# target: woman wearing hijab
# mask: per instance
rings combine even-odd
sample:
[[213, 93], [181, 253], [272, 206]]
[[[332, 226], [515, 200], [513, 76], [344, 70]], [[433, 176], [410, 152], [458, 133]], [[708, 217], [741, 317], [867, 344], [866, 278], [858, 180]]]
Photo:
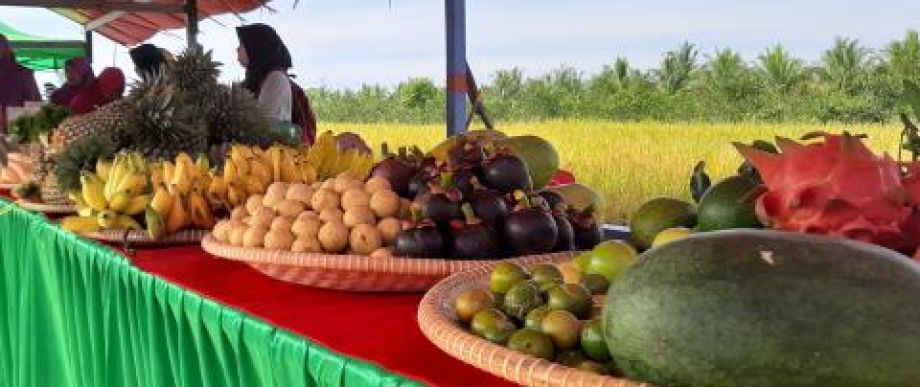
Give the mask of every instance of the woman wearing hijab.
[[69, 107], [72, 102], [74, 97], [84, 92], [91, 87], [95, 80], [95, 76], [89, 62], [84, 58], [74, 58], [65, 62], [65, 71], [66, 81], [64, 85], [60, 88], [51, 93], [50, 99], [53, 104]]
[[122, 97], [125, 87], [125, 78], [123, 73], [120, 69], [111, 67], [103, 70], [95, 81], [86, 91], [75, 96], [70, 106], [72, 114], [76, 115], [89, 113], [100, 107], [118, 99]]
[[11, 46], [4, 35], [0, 33], [0, 129], [6, 129], [6, 107], [22, 107], [28, 101], [41, 101], [42, 99], [36, 81], [32, 72], [18, 64]]
[[274, 128], [292, 127], [300, 131], [301, 142], [312, 143], [315, 133], [315, 121], [304, 91], [289, 79], [287, 72], [292, 66], [290, 53], [274, 29], [264, 24], [252, 24], [236, 28], [240, 44], [237, 51], [239, 63], [247, 69], [243, 85], [257, 97], [261, 110]]
[[130, 56], [135, 66], [135, 70], [137, 74], [141, 79], [146, 80], [152, 76], [164, 71], [167, 63], [166, 57], [161, 49], [152, 44], [142, 44], [129, 51]]

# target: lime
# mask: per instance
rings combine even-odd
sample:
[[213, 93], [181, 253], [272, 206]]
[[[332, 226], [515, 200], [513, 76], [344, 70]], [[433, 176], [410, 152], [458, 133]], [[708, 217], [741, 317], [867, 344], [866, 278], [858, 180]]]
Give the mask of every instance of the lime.
[[686, 227], [694, 227], [696, 222], [696, 210], [692, 204], [681, 200], [670, 198], [655, 198], [643, 204], [630, 220], [630, 230], [632, 241], [641, 249], [646, 249], [650, 247], [655, 236], [664, 229], [681, 226]]
[[586, 274], [597, 274], [604, 275], [610, 282], [637, 259], [637, 253], [632, 246], [622, 241], [616, 240], [611, 240], [600, 243], [593, 251], [593, 256], [585, 271]]
[[515, 327], [508, 317], [498, 310], [493, 308], [489, 308], [476, 313], [471, 322], [471, 331], [478, 336], [499, 344], [505, 344], [514, 331]]
[[515, 284], [520, 281], [528, 279], [528, 275], [524, 269], [518, 265], [510, 262], [503, 262], [496, 265], [493, 269], [490, 275], [490, 286], [492, 291], [496, 293], [505, 293]]
[[580, 341], [582, 351], [590, 358], [596, 361], [603, 362], [610, 360], [610, 353], [603, 335], [603, 328], [600, 320], [595, 319], [586, 322], [581, 332]]
[[524, 328], [513, 333], [508, 341], [508, 347], [515, 350], [540, 358], [548, 360], [553, 360], [555, 351], [552, 340], [544, 333], [532, 329]]

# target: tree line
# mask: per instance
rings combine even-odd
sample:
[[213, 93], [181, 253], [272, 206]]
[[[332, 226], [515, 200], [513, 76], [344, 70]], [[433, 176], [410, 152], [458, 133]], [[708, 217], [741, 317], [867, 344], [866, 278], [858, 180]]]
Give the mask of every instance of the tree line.
[[[626, 58], [619, 57], [596, 74], [587, 75], [574, 67], [563, 66], [540, 76], [526, 78], [520, 68], [496, 71], [490, 84], [482, 86], [487, 111], [494, 119], [508, 121], [567, 119], [694, 121], [849, 122], [887, 122], [903, 109], [901, 96], [905, 79], [920, 83], [920, 40], [916, 31], [911, 30], [901, 39], [892, 41], [881, 49], [871, 50], [855, 39], [837, 38], [832, 46], [824, 51], [815, 64], [794, 57], [782, 44], [767, 48], [755, 58], [744, 58], [736, 50], [724, 49], [704, 54], [697, 45], [687, 42], [664, 54], [656, 69], [642, 70], [633, 67]], [[319, 118], [326, 121], [432, 123], [443, 122], [445, 92], [429, 78], [412, 78], [394, 87], [365, 85], [355, 90], [319, 88], [310, 90], [310, 97]]]

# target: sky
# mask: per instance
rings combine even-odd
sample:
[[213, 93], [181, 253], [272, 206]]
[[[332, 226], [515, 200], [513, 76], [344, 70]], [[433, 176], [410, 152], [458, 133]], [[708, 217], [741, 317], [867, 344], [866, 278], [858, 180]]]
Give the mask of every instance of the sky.
[[[664, 52], [686, 41], [697, 43], [705, 55], [717, 49], [733, 48], [751, 61], [767, 47], [780, 42], [796, 56], [814, 63], [837, 36], [857, 38], [866, 46], [879, 51], [892, 39], [902, 39], [907, 29], [920, 29], [920, 0], [768, 0], [467, 0], [468, 60], [477, 77], [488, 81], [497, 69], [520, 67], [527, 75], [538, 75], [564, 64], [592, 74], [622, 55], [639, 68], [655, 67]], [[293, 0], [275, 0], [271, 3], [277, 12], [257, 11], [244, 15], [246, 22], [262, 22], [274, 26], [290, 49], [299, 83], [306, 87], [354, 88], [366, 83], [392, 85], [411, 77], [427, 77], [442, 85], [445, 71], [444, 2], [433, 0], [303, 0], [292, 10]], [[47, 10], [0, 6], [0, 20], [26, 33], [73, 39], [83, 37], [80, 26]], [[242, 23], [234, 17], [227, 16], [202, 23], [200, 41], [224, 64], [221, 78], [226, 81], [241, 80], [244, 70], [236, 63], [236, 36], [233, 27]], [[95, 38], [96, 72], [106, 66], [119, 66], [131, 76], [134, 71], [126, 49], [99, 37]], [[178, 53], [185, 45], [183, 30], [156, 35], [150, 42]], [[55, 74], [42, 74], [40, 82], [57, 80]]]

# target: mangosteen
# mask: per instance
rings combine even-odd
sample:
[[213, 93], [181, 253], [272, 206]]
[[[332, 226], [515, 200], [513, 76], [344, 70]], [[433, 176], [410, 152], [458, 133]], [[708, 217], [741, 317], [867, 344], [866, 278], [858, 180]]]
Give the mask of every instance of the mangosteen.
[[552, 217], [555, 223], [557, 230], [557, 237], [556, 246], [554, 247], [554, 251], [570, 251], [575, 250], [576, 247], [573, 227], [567, 218], [564, 211], [552, 211]]
[[405, 148], [400, 148], [400, 155], [390, 153], [387, 145], [385, 142], [382, 146], [382, 153], [387, 157], [376, 164], [371, 171], [371, 176], [377, 176], [385, 178], [390, 184], [393, 190], [403, 197], [409, 197], [409, 187], [410, 181], [418, 171], [417, 166], [408, 159]]
[[583, 211], [569, 210], [567, 216], [572, 226], [575, 246], [579, 250], [591, 250], [603, 240], [603, 234], [601, 228], [597, 223], [593, 213], [594, 209], [589, 207]]
[[542, 190], [538, 192], [539, 196], [543, 198], [546, 202], [549, 207], [550, 208], [555, 210], [561, 206], [565, 206], [564, 198], [559, 194], [553, 191], [546, 190]]
[[483, 163], [481, 175], [482, 179], [482, 183], [491, 188], [504, 192], [512, 192], [516, 190], [528, 190], [532, 187], [532, 183], [529, 171], [527, 166], [522, 159], [512, 154], [500, 152]]
[[493, 225], [503, 223], [508, 215], [508, 206], [501, 194], [493, 190], [481, 189], [473, 192], [468, 201], [474, 213], [483, 223]]
[[430, 183], [428, 185], [428, 192], [422, 194], [415, 199], [420, 208], [422, 217], [430, 219], [443, 229], [449, 228], [451, 221], [458, 219], [462, 219], [461, 206], [461, 195], [457, 189], [451, 186], [452, 182], [449, 173], [442, 176], [442, 181], [441, 185]]
[[540, 206], [534, 206], [522, 191], [515, 191], [515, 197], [519, 202], [513, 211], [509, 214], [504, 226], [506, 241], [517, 255], [526, 255], [547, 253], [553, 250], [557, 243], [558, 231], [551, 213]]
[[410, 198], [417, 198], [429, 192], [429, 183], [432, 179], [427, 172], [421, 171], [412, 176], [409, 181], [408, 185], [407, 192]]
[[420, 222], [406, 221], [403, 226], [403, 230], [398, 233], [395, 243], [394, 250], [394, 255], [399, 256], [421, 258], [442, 257], [444, 250], [444, 239], [442, 233], [432, 221], [426, 219]]
[[493, 229], [483, 224], [481, 220], [476, 217], [470, 205], [465, 203], [462, 210], [466, 221], [456, 220], [451, 223], [450, 238], [451, 254], [454, 258], [461, 259], [494, 259], [502, 256], [502, 248], [499, 239]]

